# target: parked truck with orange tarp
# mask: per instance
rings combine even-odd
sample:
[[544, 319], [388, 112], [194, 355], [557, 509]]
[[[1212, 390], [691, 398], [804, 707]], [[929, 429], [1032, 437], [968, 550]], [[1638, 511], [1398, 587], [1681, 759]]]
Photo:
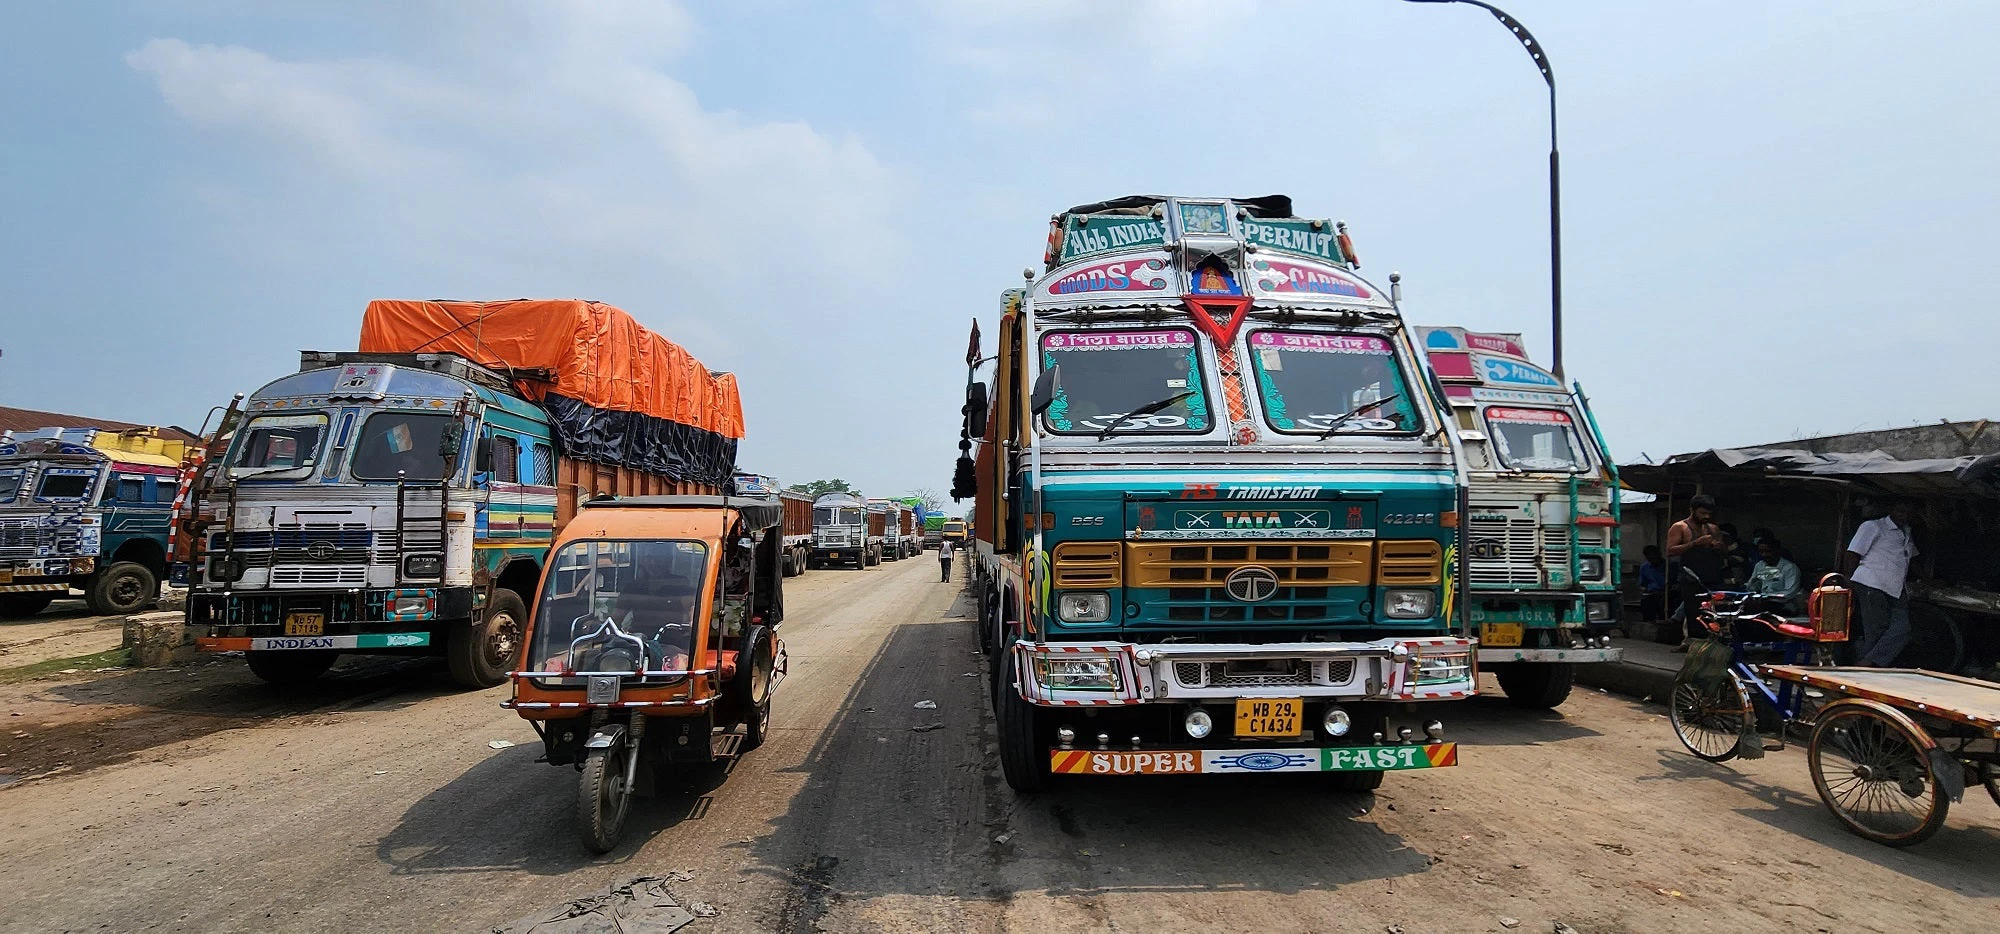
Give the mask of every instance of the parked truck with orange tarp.
[[364, 313], [358, 352], [302, 352], [300, 368], [252, 393], [219, 465], [207, 472], [184, 517], [196, 535], [188, 618], [204, 651], [245, 651], [252, 671], [271, 682], [316, 678], [342, 653], [443, 655], [459, 683], [476, 687], [500, 684], [510, 670], [551, 542], [584, 501], [606, 496], [726, 493], [744, 420], [733, 376], [712, 373], [691, 355], [611, 305], [577, 300], [509, 301], [374, 301]]

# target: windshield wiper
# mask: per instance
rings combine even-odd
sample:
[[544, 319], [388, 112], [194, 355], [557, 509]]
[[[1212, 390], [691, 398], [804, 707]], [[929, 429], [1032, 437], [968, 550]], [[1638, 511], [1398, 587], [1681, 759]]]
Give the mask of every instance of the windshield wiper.
[[1120, 416], [1098, 434], [1095, 440], [1104, 441], [1117, 429], [1133, 418], [1156, 413], [1196, 394], [1196, 390], [1187, 390], [1138, 408]]
[[1399, 398], [1401, 394], [1397, 393], [1362, 405], [1336, 418], [1327, 430], [1318, 436], [1317, 440], [1325, 440], [1338, 430], [1344, 423], [1362, 413], [1386, 404]]

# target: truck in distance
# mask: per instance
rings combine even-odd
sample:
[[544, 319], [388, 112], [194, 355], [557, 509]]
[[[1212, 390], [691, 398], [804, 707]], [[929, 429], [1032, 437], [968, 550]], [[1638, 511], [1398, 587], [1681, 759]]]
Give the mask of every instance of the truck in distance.
[[1043, 273], [1003, 296], [992, 385], [969, 382], [964, 440], [979, 442], [954, 475], [972, 478], [975, 582], [1006, 781], [1028, 793], [1065, 774], [1322, 773], [1335, 789], [1374, 789], [1387, 771], [1456, 765], [1433, 704], [1475, 691], [1474, 644], [1452, 630], [1460, 477], [1449, 415], [1392, 297], [1359, 276], [1342, 227], [1295, 215], [1284, 196], [1244, 199], [1134, 196], [1073, 208], [1053, 217]]
[[832, 492], [819, 495], [813, 502], [812, 545], [810, 559], [811, 565], [846, 564], [858, 570], [878, 563], [879, 537], [871, 541], [867, 516], [868, 504], [863, 497], [852, 493]]
[[809, 560], [812, 537], [812, 497], [804, 493], [784, 489], [773, 477], [739, 472], [733, 479], [735, 495], [775, 499], [782, 511], [780, 528], [769, 534], [779, 535], [779, 566], [783, 576], [790, 577], [804, 573]]
[[0, 618], [23, 618], [39, 613], [72, 588], [82, 590], [93, 613], [127, 614], [154, 603], [166, 576], [171, 508], [177, 494], [185, 442], [164, 436], [159, 428], [120, 431], [86, 428], [47, 428], [26, 432], [0, 434]]
[[1450, 403], [1466, 466], [1468, 503], [1462, 531], [1466, 558], [1466, 595], [1461, 607], [1468, 628], [1479, 636], [1479, 666], [1494, 674], [1504, 694], [1517, 706], [1540, 710], [1560, 705], [1571, 691], [1576, 664], [1618, 660], [1624, 651], [1591, 634], [1592, 626], [1607, 626], [1618, 618], [1619, 516], [1617, 472], [1583, 395], [1529, 360], [1520, 334], [1478, 333], [1455, 327], [1419, 327], [1420, 341]]

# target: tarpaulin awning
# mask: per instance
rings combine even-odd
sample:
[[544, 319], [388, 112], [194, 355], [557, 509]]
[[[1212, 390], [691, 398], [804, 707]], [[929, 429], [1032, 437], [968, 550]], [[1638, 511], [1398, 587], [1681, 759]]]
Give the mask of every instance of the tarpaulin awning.
[[1659, 464], [1632, 464], [1620, 466], [1620, 481], [1632, 489], [1659, 494], [1667, 493], [1674, 482], [1692, 480], [1703, 476], [1834, 481], [1896, 495], [2000, 496], [2000, 489], [1992, 482], [2000, 476], [2000, 456], [1910, 459], [1900, 459], [1882, 451], [1822, 453], [1786, 448], [1740, 448], [1711, 450], [1674, 456]]

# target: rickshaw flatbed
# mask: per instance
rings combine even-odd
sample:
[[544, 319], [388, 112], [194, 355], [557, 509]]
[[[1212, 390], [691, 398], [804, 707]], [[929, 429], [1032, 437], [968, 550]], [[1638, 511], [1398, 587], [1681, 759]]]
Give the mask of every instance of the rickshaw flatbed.
[[1984, 731], [1989, 736], [2000, 737], [2000, 684], [1928, 670], [1861, 667], [1813, 667], [1790, 665], [1755, 665], [1760, 674], [1844, 695], [1880, 702], [1901, 710], [1933, 716]]

